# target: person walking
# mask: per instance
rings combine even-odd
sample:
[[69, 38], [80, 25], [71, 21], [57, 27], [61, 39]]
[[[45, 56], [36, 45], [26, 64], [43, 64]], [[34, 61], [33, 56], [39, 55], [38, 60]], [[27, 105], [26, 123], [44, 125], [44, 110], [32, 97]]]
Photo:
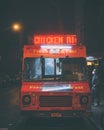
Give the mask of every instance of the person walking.
[[[91, 90], [92, 98], [92, 105], [97, 106], [100, 104], [100, 82], [99, 78], [98, 71], [97, 69], [94, 69], [92, 73], [93, 74], [92, 79], [92, 86]], [[95, 103], [96, 100], [96, 105]]]

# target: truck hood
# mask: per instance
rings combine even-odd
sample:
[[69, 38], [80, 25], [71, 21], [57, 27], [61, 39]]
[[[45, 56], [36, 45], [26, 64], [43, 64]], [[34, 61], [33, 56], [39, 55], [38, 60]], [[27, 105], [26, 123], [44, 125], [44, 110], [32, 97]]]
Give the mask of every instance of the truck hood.
[[[25, 83], [23, 83], [21, 89], [22, 92], [35, 92], [33, 91], [38, 92], [62, 92], [60, 91], [65, 92], [67, 92], [75, 90], [75, 86], [77, 88], [81, 86], [85, 89], [86, 88], [89, 88], [88, 85], [87, 81], [86, 83], [84, 82], [78, 82], [80, 83], [76, 82], [71, 82], [73, 83], [67, 82], [37, 82], [33, 83], [27, 82]], [[90, 91], [87, 89], [86, 89], [86, 91]]]

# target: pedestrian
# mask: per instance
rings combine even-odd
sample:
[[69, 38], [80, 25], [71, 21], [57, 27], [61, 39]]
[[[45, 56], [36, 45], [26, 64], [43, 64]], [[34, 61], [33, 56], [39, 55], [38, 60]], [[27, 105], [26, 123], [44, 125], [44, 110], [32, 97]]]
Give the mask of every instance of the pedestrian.
[[[97, 106], [100, 104], [100, 82], [99, 78], [98, 71], [97, 69], [94, 69], [92, 73], [93, 74], [92, 79], [92, 86], [91, 90], [92, 98], [92, 105]], [[96, 105], [95, 103], [96, 100]]]

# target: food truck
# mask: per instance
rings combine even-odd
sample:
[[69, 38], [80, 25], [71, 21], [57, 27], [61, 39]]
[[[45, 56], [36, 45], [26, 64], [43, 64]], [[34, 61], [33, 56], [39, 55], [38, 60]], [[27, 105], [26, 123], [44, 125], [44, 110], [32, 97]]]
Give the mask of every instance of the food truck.
[[89, 116], [91, 113], [91, 101], [90, 88], [87, 75], [86, 65], [86, 49], [85, 45], [80, 45], [78, 42], [77, 36], [72, 34], [58, 35], [44, 35], [40, 34], [34, 36], [34, 44], [32, 45], [24, 45], [23, 51], [22, 70], [22, 85], [20, 91], [20, 109], [22, 114], [25, 115], [30, 115], [36, 117], [74, 117]]

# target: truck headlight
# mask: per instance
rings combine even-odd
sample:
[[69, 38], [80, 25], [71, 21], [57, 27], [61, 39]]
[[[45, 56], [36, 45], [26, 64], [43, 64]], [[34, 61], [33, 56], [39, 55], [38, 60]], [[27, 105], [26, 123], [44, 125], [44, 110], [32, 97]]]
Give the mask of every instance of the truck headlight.
[[82, 105], [86, 105], [88, 102], [88, 96], [80, 96], [80, 104]]
[[25, 95], [22, 97], [22, 101], [23, 105], [29, 105], [31, 102], [31, 97], [29, 95]]

